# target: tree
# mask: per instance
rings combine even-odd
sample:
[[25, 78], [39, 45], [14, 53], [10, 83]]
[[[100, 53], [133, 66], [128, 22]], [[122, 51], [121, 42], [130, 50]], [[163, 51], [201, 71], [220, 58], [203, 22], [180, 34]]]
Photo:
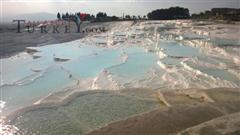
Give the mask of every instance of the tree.
[[65, 16], [68, 20], [69, 16], [68, 11]]
[[97, 21], [106, 21], [107, 17], [107, 14], [102, 12], [98, 12], [100, 13], [97, 13], [96, 18]]
[[158, 9], [153, 11], [149, 13], [148, 13], [147, 17], [148, 15], [148, 19], [155, 20], [166, 20], [181, 19], [189, 19], [190, 17], [189, 10], [187, 8], [177, 7], [171, 7], [167, 9]]
[[100, 12], [95, 16], [98, 18], [102, 18], [107, 17], [107, 14], [102, 12]]
[[132, 17], [133, 20], [136, 20], [137, 18], [134, 14]]
[[119, 20], [119, 18], [115, 16], [112, 16], [111, 19], [111, 21], [115, 21]]
[[143, 18], [145, 21], [147, 19], [146, 15], [144, 15]]
[[225, 20], [236, 21], [240, 21], [240, 9], [230, 8], [215, 8], [211, 9], [211, 11], [208, 11], [202, 12], [198, 14], [192, 14], [192, 19], [210, 19]]
[[63, 20], [66, 19], [66, 15], [64, 14], [62, 14], [62, 18]]
[[59, 21], [61, 18], [61, 16], [59, 12], [58, 11], [57, 17]]
[[138, 19], [141, 20], [143, 18], [139, 15], [138, 14]]
[[125, 17], [127, 20], [131, 20], [131, 19], [130, 15], [126, 15]]

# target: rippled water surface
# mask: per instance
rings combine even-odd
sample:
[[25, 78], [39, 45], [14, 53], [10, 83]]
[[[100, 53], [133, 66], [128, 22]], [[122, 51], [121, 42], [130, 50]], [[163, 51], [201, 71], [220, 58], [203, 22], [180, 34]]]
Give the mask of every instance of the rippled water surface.
[[[218, 38], [207, 39], [206, 36], [199, 36], [193, 32], [185, 32], [182, 36], [183, 40], [175, 40], [176, 34], [169, 34], [164, 35], [164, 29], [169, 26], [162, 24], [151, 24], [147, 25], [143, 23], [139, 25], [130, 26], [126, 29], [116, 29], [98, 36], [88, 36], [85, 38], [71, 42], [39, 47], [28, 49], [38, 51], [31, 54], [24, 52], [9, 58], [1, 59], [3, 66], [3, 70], [1, 74], [3, 78], [1, 88], [3, 95], [3, 101], [7, 103], [3, 111], [5, 115], [25, 106], [35, 103], [52, 93], [59, 91], [65, 88], [80, 85], [79, 87], [89, 89], [115, 89], [133, 87], [162, 88], [174, 89], [191, 88], [233, 87], [239, 87], [239, 80], [240, 76], [239, 65], [240, 60], [239, 49], [239, 41], [229, 40]], [[116, 40], [115, 44], [109, 45], [109, 40]], [[227, 49], [217, 45], [228, 45]], [[161, 32], [156, 31], [157, 27], [161, 28]], [[85, 80], [89, 80], [89, 83], [81, 83]]]

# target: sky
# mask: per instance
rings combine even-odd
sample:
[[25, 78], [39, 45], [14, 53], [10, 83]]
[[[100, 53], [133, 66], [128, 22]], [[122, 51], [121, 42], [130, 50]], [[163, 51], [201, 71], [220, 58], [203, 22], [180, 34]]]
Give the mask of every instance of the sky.
[[239, 8], [240, 4], [239, 0], [0, 0], [1, 8], [1, 16], [9, 16], [21, 14], [26, 14], [44, 12], [56, 14], [58, 12], [73, 12], [71, 13], [80, 12], [84, 12], [92, 14], [95, 14], [100, 11], [105, 12], [109, 15], [123, 16], [123, 13], [133, 15], [145, 15], [149, 12], [153, 10], [163, 8], [167, 8], [173, 6], [179, 6], [187, 8], [190, 10], [190, 13], [198, 13], [202, 11], [208, 10], [214, 7], [222, 7]]

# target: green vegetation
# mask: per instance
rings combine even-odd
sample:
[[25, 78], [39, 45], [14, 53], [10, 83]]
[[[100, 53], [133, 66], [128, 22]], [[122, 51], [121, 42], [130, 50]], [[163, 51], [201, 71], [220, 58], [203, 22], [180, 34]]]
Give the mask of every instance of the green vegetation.
[[240, 9], [228, 8], [214, 8], [212, 9], [210, 10], [212, 11], [207, 11], [199, 13], [200, 14], [192, 14], [192, 19], [202, 19], [219, 20], [223, 20], [236, 21], [240, 21]]
[[97, 13], [95, 16], [90, 14], [82, 13], [79, 12], [74, 14], [68, 14], [70, 13], [62, 14], [58, 13], [57, 16], [58, 19], [68, 20], [68, 19], [72, 20], [76, 20], [76, 16], [78, 16], [82, 19], [84, 15], [84, 21], [99, 22], [115, 21], [142, 20], [147, 20], [145, 19], [152, 20], [166, 20], [185, 19], [200, 19], [219, 20], [220, 20], [240, 21], [240, 9], [228, 8], [214, 8], [209, 11], [202, 12], [198, 14], [194, 14], [190, 15], [189, 10], [189, 9], [181, 7], [169, 7], [171, 8], [163, 9], [158, 9], [154, 10], [146, 15], [142, 16], [138, 15], [139, 16], [132, 15], [134, 16], [128, 15], [126, 15], [122, 17], [112, 16], [108, 16], [106, 13], [102, 12]]
[[147, 15], [149, 20], [167, 20], [182, 19], [189, 19], [190, 17], [189, 10], [187, 8], [177, 7], [171, 7], [167, 9], [158, 9], [151, 12]]
[[79, 12], [74, 14], [72, 13], [69, 14], [68, 12], [64, 14], [63, 12], [62, 16], [60, 13], [57, 13], [57, 16], [58, 20], [71, 20], [76, 21], [77, 19], [77, 17], [79, 17], [81, 21], [85, 21], [98, 22], [116, 21], [120, 20], [119, 19], [118, 17], [114, 16], [108, 16], [106, 13], [102, 12], [97, 13], [96, 16], [85, 13], [81, 13]]

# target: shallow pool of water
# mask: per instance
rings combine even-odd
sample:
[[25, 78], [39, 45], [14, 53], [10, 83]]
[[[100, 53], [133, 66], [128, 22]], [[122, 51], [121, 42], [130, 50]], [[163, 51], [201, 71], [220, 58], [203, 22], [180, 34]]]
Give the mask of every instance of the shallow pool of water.
[[[239, 71], [237, 65], [238, 57], [234, 57], [236, 59], [227, 58], [223, 58], [224, 55], [229, 56], [240, 56], [236, 54], [227, 54], [231, 51], [227, 51], [221, 54], [210, 52], [209, 48], [205, 49], [197, 45], [194, 47], [188, 45], [183, 42], [169, 38], [169, 41], [157, 39], [157, 26], [152, 25], [138, 27], [138, 26], [131, 27], [126, 31], [119, 29], [113, 32], [106, 33], [99, 36], [89, 36], [83, 39], [77, 40], [70, 42], [45, 46], [39, 47], [28, 48], [37, 51], [33, 54], [21, 53], [9, 58], [1, 59], [3, 65], [1, 90], [3, 94], [3, 99], [6, 103], [5, 114], [12, 112], [20, 108], [31, 104], [47, 96], [52, 93], [62, 90], [64, 88], [78, 84], [84, 85], [79, 81], [86, 80], [90, 80], [86, 87], [81, 85], [81, 88], [94, 88], [91, 86], [100, 86], [102, 85], [94, 83], [109, 82], [113, 84], [106, 84], [102, 86], [112, 85], [111, 89], [119, 89], [113, 87], [118, 85], [126, 87], [140, 87], [170, 89], [195, 88], [230, 87], [240, 87], [239, 78]], [[107, 42], [110, 37], [117, 37], [123, 40], [114, 46], [103, 45], [99, 45], [99, 42]], [[224, 39], [220, 40], [216, 39], [216, 44], [226, 43], [229, 44], [235, 44], [235, 41], [229, 41]], [[185, 33], [185, 36], [194, 38], [196, 40], [202, 40], [201, 38], [196, 39], [196, 34], [189, 33]], [[163, 33], [170, 28], [162, 24], [161, 28]], [[230, 49], [231, 45], [227, 50], [233, 50], [230, 52], [239, 53], [239, 48]], [[135, 35], [138, 33], [144, 33], [141, 37], [136, 38], [128, 35]], [[147, 31], [140, 27], [147, 27]], [[152, 51], [146, 52], [147, 48]]]
[[[3, 82], [5, 85], [1, 86], [3, 94], [3, 99], [6, 103], [5, 113], [11, 112], [35, 102], [48, 95], [51, 93], [58, 91], [66, 87], [77, 84], [77, 81], [92, 78], [92, 79], [99, 75], [103, 70], [109, 70], [112, 74], [126, 78], [131, 77], [134, 79], [143, 77], [146, 72], [154, 66], [156, 65], [156, 56], [150, 53], [146, 53], [143, 48], [135, 46], [127, 47], [107, 48], [84, 44], [79, 41], [75, 41], [73, 42], [53, 45], [33, 48], [40, 52], [33, 54], [41, 57], [33, 60], [32, 55], [24, 53], [15, 58], [11, 58], [3, 59], [4, 66], [3, 75]], [[68, 61], [55, 61], [54, 58], [69, 59]], [[123, 59], [123, 53], [129, 57], [124, 63]]]

